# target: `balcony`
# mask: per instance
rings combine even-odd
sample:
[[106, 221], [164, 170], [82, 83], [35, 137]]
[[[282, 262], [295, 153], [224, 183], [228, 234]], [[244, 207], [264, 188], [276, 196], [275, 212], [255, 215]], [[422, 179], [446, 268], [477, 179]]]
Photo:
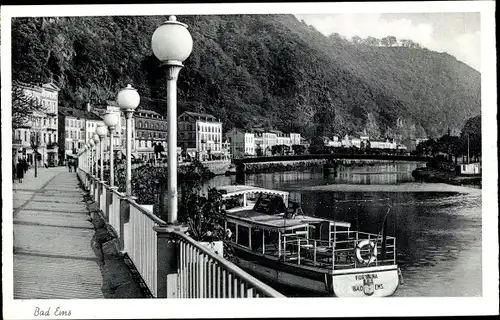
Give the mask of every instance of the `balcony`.
[[58, 144], [54, 142], [49, 142], [47, 145], [47, 149], [54, 149], [58, 147]]

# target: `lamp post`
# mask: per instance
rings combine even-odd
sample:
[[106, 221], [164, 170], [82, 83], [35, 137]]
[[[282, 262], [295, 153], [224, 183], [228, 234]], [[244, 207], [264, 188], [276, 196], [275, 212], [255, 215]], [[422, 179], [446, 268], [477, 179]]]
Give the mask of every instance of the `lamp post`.
[[155, 55], [167, 69], [168, 74], [167, 87], [167, 107], [168, 141], [167, 151], [168, 161], [168, 212], [167, 223], [175, 223], [177, 219], [177, 203], [178, 199], [177, 182], [177, 100], [176, 92], [177, 90], [177, 79], [180, 71], [183, 66], [182, 62], [186, 60], [191, 53], [193, 45], [193, 41], [186, 24], [176, 21], [176, 16], [170, 16], [168, 20], [158, 27], [153, 34], [152, 39], [152, 50]]
[[95, 143], [93, 139], [91, 137], [88, 141], [88, 142], [90, 146], [90, 158], [89, 167], [90, 175], [92, 176], [94, 173], [94, 164], [93, 166], [94, 161], [93, 157], [94, 157], [92, 150], [95, 146]]
[[115, 128], [119, 121], [119, 116], [120, 115], [115, 112], [107, 112], [104, 116], [104, 122], [108, 128], [109, 133], [110, 149], [110, 186], [113, 187], [114, 185], [114, 160], [113, 139], [113, 135]]
[[470, 140], [469, 133], [467, 133], [467, 164], [471, 163], [470, 162], [470, 149], [469, 144], [470, 146]]
[[128, 196], [132, 196], [131, 177], [131, 161], [132, 139], [132, 118], [134, 110], [136, 109], [140, 102], [140, 97], [136, 89], [134, 89], [129, 83], [126, 88], [120, 91], [117, 96], [117, 103], [120, 108], [124, 113], [126, 118], [126, 193]]
[[84, 157], [81, 159], [83, 159], [82, 168], [85, 172], [88, 172], [87, 167], [88, 156], [88, 152], [89, 148], [88, 143], [85, 143], [83, 150], [84, 150]]
[[96, 129], [97, 135], [99, 136], [100, 142], [100, 166], [101, 168], [100, 173], [100, 177], [101, 181], [104, 181], [104, 165], [103, 161], [104, 157], [104, 140], [107, 135], [108, 131], [108, 130], [105, 124], [100, 124]]
[[[98, 172], [98, 161], [100, 153], [100, 148], [101, 148], [99, 135], [96, 132], [94, 135], [93, 133], [92, 139], [94, 140], [95, 144], [95, 176], [97, 179], [99, 175]], [[98, 150], [99, 148], [99, 152]]]
[[86, 166], [86, 170], [88, 173], [92, 173], [90, 171], [91, 155], [91, 146], [89, 142], [88, 141], [86, 145], [87, 147], [87, 153]]

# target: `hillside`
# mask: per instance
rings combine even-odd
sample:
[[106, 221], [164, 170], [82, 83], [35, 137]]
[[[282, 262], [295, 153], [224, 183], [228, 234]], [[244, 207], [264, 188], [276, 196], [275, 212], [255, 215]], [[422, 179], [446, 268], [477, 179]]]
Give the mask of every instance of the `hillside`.
[[[232, 15], [228, 16], [184, 16], [177, 19], [188, 24], [194, 41], [194, 49], [180, 74], [178, 98], [180, 110], [206, 111], [213, 114], [224, 122], [224, 129], [257, 125], [289, 131], [298, 131], [309, 138], [315, 135], [355, 133], [366, 129], [371, 136], [398, 136], [404, 140], [430, 135], [436, 137], [446, 132], [449, 126], [452, 130], [461, 130], [467, 119], [480, 114], [480, 76], [478, 72], [449, 55], [422, 49], [398, 47], [374, 47], [352, 43], [337, 36], [326, 37], [290, 15]], [[117, 91], [128, 83], [132, 83], [140, 92], [144, 106], [165, 114], [166, 85], [165, 76], [150, 48], [150, 39], [155, 29], [166, 17], [122, 17], [30, 18], [14, 19], [12, 25], [12, 38], [13, 80], [40, 82], [52, 79], [61, 87], [60, 101], [63, 106], [83, 108], [86, 101], [94, 102], [115, 97]]]

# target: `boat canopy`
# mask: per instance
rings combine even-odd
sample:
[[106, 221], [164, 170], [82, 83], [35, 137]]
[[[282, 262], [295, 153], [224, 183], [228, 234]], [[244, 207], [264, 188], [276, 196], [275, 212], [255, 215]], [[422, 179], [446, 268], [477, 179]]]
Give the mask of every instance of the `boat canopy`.
[[250, 210], [244, 210], [242, 211], [232, 212], [227, 217], [227, 221], [253, 228], [268, 230], [277, 232], [280, 231], [282, 232], [299, 228], [306, 228], [312, 223], [325, 221], [325, 219], [307, 216], [296, 217], [293, 219], [285, 219], [283, 214], [270, 215]]
[[279, 195], [287, 199], [289, 194], [288, 192], [284, 191], [269, 189], [262, 188], [258, 187], [243, 185], [225, 185], [217, 189], [226, 191], [226, 194], [223, 195], [223, 199], [230, 197], [251, 193], [259, 193], [268, 194]]

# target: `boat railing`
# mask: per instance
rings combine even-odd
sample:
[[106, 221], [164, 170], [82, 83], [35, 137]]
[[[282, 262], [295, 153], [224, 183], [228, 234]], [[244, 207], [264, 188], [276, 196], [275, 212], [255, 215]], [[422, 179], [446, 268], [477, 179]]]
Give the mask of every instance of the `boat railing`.
[[[332, 241], [320, 240], [290, 235], [283, 239], [282, 243], [281, 260], [299, 264], [336, 269], [355, 268], [384, 265], [391, 265], [396, 264], [396, 238], [391, 236], [386, 236], [385, 246], [381, 235], [352, 231], [340, 231]], [[376, 243], [377, 250], [368, 245], [358, 249], [356, 248], [363, 240], [369, 240], [375, 245]], [[376, 258], [373, 262], [368, 263], [369, 258], [372, 254], [376, 254]], [[359, 250], [362, 261], [356, 255], [356, 250]]]
[[89, 191], [90, 195], [97, 205], [98, 212], [105, 222], [111, 233], [116, 236], [116, 243], [120, 251], [124, 254], [127, 261], [151, 296], [157, 298], [237, 298], [280, 297], [284, 296], [209, 249], [201, 245], [187, 235], [180, 231], [180, 227], [168, 225], [145, 206], [137, 203], [133, 197], [120, 193], [116, 187], [112, 187], [89, 173], [89, 163], [83, 155], [79, 160], [79, 167], [77, 172], [84, 188]]

